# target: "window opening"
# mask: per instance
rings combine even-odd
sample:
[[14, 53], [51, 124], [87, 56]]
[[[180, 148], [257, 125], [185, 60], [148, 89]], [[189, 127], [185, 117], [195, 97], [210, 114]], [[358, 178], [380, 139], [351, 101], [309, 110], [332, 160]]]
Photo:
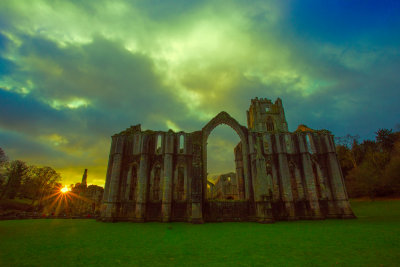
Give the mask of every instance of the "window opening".
[[274, 131], [274, 125], [273, 121], [271, 117], [268, 117], [266, 124], [267, 130], [267, 131], [272, 132], [270, 131]]
[[307, 149], [308, 152], [313, 153], [312, 146], [311, 148], [311, 143], [309, 135], [306, 135], [306, 139]]
[[158, 135], [157, 138], [156, 152], [159, 153], [161, 153], [161, 144], [162, 140], [161, 139], [161, 135]]
[[182, 153], [183, 153], [184, 147], [184, 135], [180, 135], [179, 140], [179, 152]]
[[178, 170], [178, 175], [176, 188], [177, 194], [177, 200], [183, 200], [184, 194], [184, 169], [183, 167], [179, 167]]
[[137, 169], [136, 165], [133, 165], [132, 167], [131, 182], [131, 186], [129, 196], [129, 200], [133, 200], [135, 196], [135, 190], [137, 182]]
[[154, 177], [153, 190], [153, 200], [155, 201], [159, 201], [160, 199], [160, 183], [161, 169], [158, 165], [155, 169]]

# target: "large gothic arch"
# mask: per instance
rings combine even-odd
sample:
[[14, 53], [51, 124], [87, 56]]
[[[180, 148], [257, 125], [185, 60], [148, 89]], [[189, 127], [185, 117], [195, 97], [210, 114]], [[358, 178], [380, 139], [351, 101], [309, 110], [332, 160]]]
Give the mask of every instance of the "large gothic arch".
[[205, 198], [205, 194], [207, 185], [207, 141], [210, 134], [218, 125], [224, 124], [232, 128], [238, 135], [241, 141], [242, 145], [243, 160], [244, 166], [245, 195], [245, 199], [250, 200], [251, 188], [251, 176], [249, 172], [250, 169], [248, 163], [248, 132], [247, 128], [241, 125], [231, 116], [226, 112], [222, 111], [207, 123], [202, 129], [202, 160], [203, 172], [202, 170], [203, 178], [203, 193]]

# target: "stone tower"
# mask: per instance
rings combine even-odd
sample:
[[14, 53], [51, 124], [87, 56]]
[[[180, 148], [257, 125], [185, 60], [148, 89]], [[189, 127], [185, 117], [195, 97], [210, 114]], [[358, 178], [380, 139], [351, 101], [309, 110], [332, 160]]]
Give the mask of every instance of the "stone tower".
[[288, 132], [288, 125], [285, 117], [284, 110], [281, 99], [279, 97], [273, 104], [271, 100], [264, 98], [256, 98], [251, 100], [251, 104], [249, 109], [247, 112], [248, 129], [253, 131], [260, 132]]
[[85, 169], [84, 172], [82, 179], [81, 186], [82, 184], [82, 187], [86, 188], [87, 186], [87, 169]]

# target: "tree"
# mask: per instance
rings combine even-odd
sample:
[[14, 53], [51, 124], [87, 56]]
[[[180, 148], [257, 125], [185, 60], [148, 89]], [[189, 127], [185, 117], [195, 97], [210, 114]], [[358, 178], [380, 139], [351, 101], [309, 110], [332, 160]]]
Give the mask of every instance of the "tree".
[[354, 136], [347, 134], [349, 135], [347, 135], [343, 137], [337, 137], [336, 140], [337, 145], [336, 148], [338, 156], [338, 158], [341, 164], [343, 172], [347, 173], [350, 170], [356, 167], [361, 161], [362, 154], [360, 149], [360, 145], [358, 143], [359, 136], [358, 135], [354, 135]]
[[394, 133], [393, 134], [392, 129], [378, 129], [378, 131], [376, 133], [376, 139], [377, 143], [381, 146], [382, 150], [389, 151], [390, 153], [394, 145], [396, 137]]
[[360, 165], [350, 171], [347, 178], [347, 182], [349, 194], [354, 197], [368, 196], [372, 198], [379, 196], [385, 195], [384, 188], [384, 184], [382, 178], [383, 173], [388, 161], [388, 154], [383, 152], [375, 151], [368, 151]]
[[12, 199], [16, 196], [19, 191], [21, 184], [22, 179], [25, 177], [29, 168], [26, 164], [26, 163], [20, 160], [14, 160], [6, 165], [6, 171], [5, 173], [7, 181], [0, 198], [8, 198]]
[[32, 179], [32, 204], [37, 200], [39, 200], [39, 205], [40, 205], [44, 197], [48, 195], [53, 192], [55, 188], [58, 184], [57, 182], [61, 180], [60, 174], [56, 172], [53, 168], [49, 167], [32, 167], [31, 171]]
[[6, 180], [6, 176], [5, 171], [6, 173], [5, 167], [8, 161], [8, 158], [5, 153], [3, 149], [0, 146], [0, 198], [1, 196], [5, 186]]
[[7, 162], [8, 162], [8, 158], [5, 153], [3, 149], [0, 147], [0, 166], [1, 166]]

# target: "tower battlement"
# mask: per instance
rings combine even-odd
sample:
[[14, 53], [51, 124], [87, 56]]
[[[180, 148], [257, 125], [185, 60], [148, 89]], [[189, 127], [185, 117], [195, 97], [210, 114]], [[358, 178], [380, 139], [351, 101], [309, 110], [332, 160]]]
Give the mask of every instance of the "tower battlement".
[[251, 100], [251, 104], [247, 113], [247, 121], [248, 127], [250, 131], [265, 132], [288, 132], [288, 125], [285, 116], [284, 109], [282, 105], [282, 100], [278, 97], [274, 103], [270, 99], [264, 98], [256, 98]]

